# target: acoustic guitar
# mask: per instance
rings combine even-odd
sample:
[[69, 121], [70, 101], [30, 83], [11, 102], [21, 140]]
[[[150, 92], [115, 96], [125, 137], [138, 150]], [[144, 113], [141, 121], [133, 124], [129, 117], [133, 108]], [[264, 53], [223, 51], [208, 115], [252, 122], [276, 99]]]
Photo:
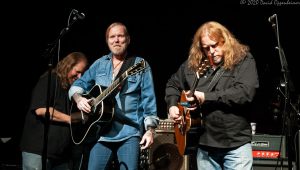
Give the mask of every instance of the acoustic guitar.
[[[193, 104], [188, 101], [187, 102], [187, 97], [188, 97], [192, 97], [194, 93], [200, 78], [202, 77], [210, 66], [209, 67], [209, 62], [208, 60], [204, 60], [200, 66], [196, 73], [195, 79], [188, 95], [189, 96], [187, 96], [186, 91], [183, 90], [181, 93], [180, 100], [178, 104], [179, 112], [180, 116], [182, 116], [182, 120], [178, 123], [174, 123], [174, 128], [177, 147], [180, 154], [183, 155], [188, 154], [189, 147], [195, 147], [191, 145], [196, 145], [197, 141], [196, 138], [192, 139], [189, 137], [195, 137], [198, 132], [197, 131], [201, 126], [202, 121], [200, 117], [192, 118], [190, 112], [189, 107]], [[191, 131], [191, 128], [196, 129], [195, 131]]]
[[[109, 124], [113, 117], [114, 113], [113, 107], [113, 103], [110, 98], [107, 98], [108, 96], [119, 88], [122, 82], [126, 80], [128, 76], [136, 74], [140, 72], [145, 69], [146, 65], [144, 60], [142, 60], [129, 68], [116, 79], [114, 81], [109, 87], [105, 88], [98, 85], [96, 85], [86, 94], [81, 95], [88, 99], [92, 99], [90, 104], [91, 106], [91, 112], [87, 113], [82, 111], [78, 111], [77, 107], [73, 108], [73, 105], [77, 104], [73, 102], [71, 106], [72, 113], [70, 114], [71, 118], [71, 122], [70, 126], [71, 132], [71, 136], [74, 144], [80, 144], [84, 141], [89, 143], [90, 142], [94, 142], [99, 137], [101, 129], [108, 124]], [[77, 112], [73, 111], [77, 109]]]

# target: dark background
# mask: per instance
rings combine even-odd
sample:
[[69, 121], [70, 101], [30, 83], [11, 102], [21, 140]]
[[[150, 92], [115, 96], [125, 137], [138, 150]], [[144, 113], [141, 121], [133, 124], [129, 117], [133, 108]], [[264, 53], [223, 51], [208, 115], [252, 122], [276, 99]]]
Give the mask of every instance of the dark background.
[[[143, 4], [125, 4], [116, 3], [106, 4], [92, 4], [76, 3], [66, 6], [56, 5], [52, 3], [36, 4], [21, 4], [3, 7], [1, 39], [3, 48], [1, 74], [3, 95], [1, 102], [0, 137], [12, 137], [12, 144], [8, 147], [4, 146], [10, 154], [18, 153], [18, 143], [23, 128], [24, 118], [29, 105], [31, 92], [40, 75], [48, 69], [49, 59], [44, 54], [46, 50], [59, 36], [62, 29], [66, 28], [69, 14], [73, 8], [86, 15], [85, 19], [76, 21], [61, 39], [60, 44], [59, 60], [57, 53], [50, 55], [54, 64], [72, 51], [81, 51], [87, 55], [91, 63], [101, 56], [109, 52], [105, 42], [105, 30], [111, 22], [119, 21], [127, 25], [131, 38], [130, 52], [143, 57], [150, 63], [153, 72], [157, 101], [159, 118], [164, 119], [168, 116], [164, 100], [164, 90], [166, 82], [171, 75], [187, 57], [194, 33], [201, 24], [210, 20], [215, 20], [226, 26], [241, 42], [250, 46], [252, 53], [256, 60], [260, 81], [260, 86], [255, 102], [252, 121], [257, 122], [257, 133], [282, 134], [283, 128], [281, 124], [282, 111], [274, 115], [274, 102], [282, 101], [282, 95], [276, 90], [282, 75], [279, 54], [275, 47], [278, 46], [274, 30], [267, 18], [277, 13], [280, 42], [284, 51], [291, 77], [291, 81], [295, 88], [292, 89], [293, 105], [299, 110], [299, 103], [297, 99], [299, 92], [299, 73], [296, 60], [299, 60], [299, 32], [300, 2], [294, 1], [260, 1], [242, 0], [235, 3], [215, 2], [206, 3], [202, 2], [171, 3], [165, 2], [165, 5], [143, 2]], [[296, 115], [295, 121], [297, 126], [298, 119]], [[274, 2], [281, 2], [286, 4], [278, 4]], [[277, 119], [273, 118], [277, 115]]]

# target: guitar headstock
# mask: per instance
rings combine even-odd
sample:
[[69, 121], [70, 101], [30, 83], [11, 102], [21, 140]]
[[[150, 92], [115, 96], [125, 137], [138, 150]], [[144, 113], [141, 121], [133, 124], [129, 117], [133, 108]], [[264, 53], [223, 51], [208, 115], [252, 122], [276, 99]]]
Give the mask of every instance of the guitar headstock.
[[209, 60], [208, 59], [204, 59], [200, 65], [200, 67], [199, 67], [197, 72], [196, 73], [198, 78], [202, 77], [206, 72], [210, 66]]
[[132, 66], [127, 70], [127, 74], [130, 75], [136, 74], [136, 73], [140, 72], [146, 68], [146, 63], [144, 59], [140, 61], [139, 62]]

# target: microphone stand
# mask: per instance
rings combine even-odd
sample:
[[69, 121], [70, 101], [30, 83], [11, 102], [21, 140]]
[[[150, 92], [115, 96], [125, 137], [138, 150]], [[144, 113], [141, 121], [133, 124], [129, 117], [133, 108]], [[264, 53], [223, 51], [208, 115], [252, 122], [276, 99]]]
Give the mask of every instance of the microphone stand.
[[[50, 90], [52, 75], [51, 77], [51, 73], [53, 68], [53, 59], [54, 51], [58, 46], [60, 43], [61, 38], [69, 31], [71, 27], [75, 22], [76, 21], [82, 18], [77, 17], [76, 13], [74, 13], [78, 10], [73, 9], [72, 10], [69, 15], [68, 23], [67, 27], [63, 28], [60, 33], [59, 35], [53, 43], [49, 44], [51, 47], [46, 49], [45, 55], [44, 53], [45, 58], [49, 59], [48, 68], [47, 90], [46, 108], [45, 115], [44, 134], [43, 146], [42, 159], [42, 170], [46, 170], [47, 168], [47, 156], [48, 150], [47, 152], [48, 144], [48, 134], [50, 123], [50, 114], [49, 110], [50, 104], [50, 96], [51, 88]], [[72, 14], [75, 14], [75, 16], [73, 17], [71, 22], [69, 22], [70, 19]], [[59, 48], [58, 51], [59, 53]]]
[[[277, 88], [277, 89], [281, 94], [284, 98], [283, 109], [283, 129], [287, 128], [285, 132], [286, 140], [286, 144], [288, 156], [288, 170], [292, 170], [292, 162], [291, 155], [293, 151], [291, 146], [293, 146], [292, 139], [292, 128], [291, 123], [292, 125], [292, 120], [291, 109], [294, 109], [293, 105], [292, 105], [290, 97], [291, 87], [293, 87], [293, 84], [290, 77], [287, 60], [286, 59], [283, 48], [281, 46], [279, 36], [278, 21], [277, 16], [276, 14], [272, 15], [274, 16], [273, 20], [268, 19], [272, 24], [272, 26], [274, 30], [277, 42], [277, 46], [276, 49], [278, 49], [281, 66], [281, 70], [283, 78], [283, 79], [280, 83], [280, 84]], [[283, 91], [279, 88], [281, 87], [285, 88], [283, 90]], [[293, 107], [287, 107], [291, 105]]]

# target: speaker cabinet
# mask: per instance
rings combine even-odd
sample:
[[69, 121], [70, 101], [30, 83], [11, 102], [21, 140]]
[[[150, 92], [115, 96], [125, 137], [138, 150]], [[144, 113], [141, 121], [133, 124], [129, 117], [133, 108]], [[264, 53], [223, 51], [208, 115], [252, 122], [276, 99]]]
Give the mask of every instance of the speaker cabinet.
[[189, 159], [187, 155], [183, 156], [180, 155], [177, 148], [176, 143], [174, 132], [170, 131], [164, 131], [166, 132], [159, 130], [161, 131], [157, 131], [154, 140], [154, 142], [151, 147], [149, 153], [149, 170], [189, 170]]
[[269, 159], [275, 159], [279, 157], [282, 158], [287, 158], [286, 151], [286, 143], [285, 136], [278, 135], [274, 135], [262, 134], [260, 135], [254, 135], [253, 134], [251, 143], [253, 151], [253, 156], [254, 158]]
[[[273, 169], [282, 170], [289, 170], [287, 158], [282, 161], [275, 159], [254, 159], [253, 166], [253, 170], [275, 170]], [[292, 165], [292, 170], [296, 170], [296, 166], [294, 161]]]

